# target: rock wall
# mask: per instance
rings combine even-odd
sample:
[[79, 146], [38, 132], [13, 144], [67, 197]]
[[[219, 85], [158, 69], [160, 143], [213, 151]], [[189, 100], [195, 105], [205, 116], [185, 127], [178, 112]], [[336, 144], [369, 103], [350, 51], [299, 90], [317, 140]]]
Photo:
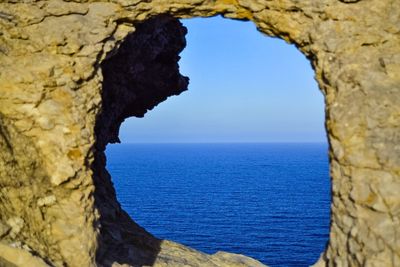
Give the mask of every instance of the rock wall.
[[317, 265], [322, 266], [400, 266], [400, 2], [396, 0], [160, 0], [3, 0], [0, 4], [0, 266], [111, 266], [126, 265], [257, 266], [258, 262], [243, 256], [226, 253], [207, 255], [169, 241], [157, 239], [134, 223], [118, 204], [109, 175], [105, 169], [104, 148], [108, 142], [117, 142], [119, 125], [127, 116], [140, 116], [163, 100], [186, 89], [187, 78], [180, 76], [177, 65], [178, 55], [185, 45], [185, 30], [175, 18], [221, 15], [230, 18], [253, 21], [261, 32], [293, 43], [308, 57], [316, 73], [315, 77], [325, 97], [326, 109], [326, 126], [330, 148], [330, 160], [332, 183], [332, 210], [330, 240]]

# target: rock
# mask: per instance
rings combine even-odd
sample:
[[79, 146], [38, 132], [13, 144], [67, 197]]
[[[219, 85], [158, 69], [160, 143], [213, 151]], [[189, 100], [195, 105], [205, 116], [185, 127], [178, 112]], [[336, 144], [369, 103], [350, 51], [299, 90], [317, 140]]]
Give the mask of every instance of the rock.
[[348, 3], [355, 3], [360, 1], [362, 0], [340, 0], [341, 2]]
[[53, 205], [56, 201], [56, 197], [54, 195], [50, 195], [40, 199], [38, 199], [37, 205], [40, 207], [44, 206], [48, 206]]
[[42, 260], [40, 258], [33, 255], [28, 251], [25, 250], [21, 248], [16, 248], [0, 243], [0, 266], [4, 266], [8, 267], [17, 266], [17, 267], [21, 266], [44, 267], [49, 267], [49, 265], [47, 264]]
[[220, 265], [219, 261], [220, 262], [224, 262], [225, 260], [227, 266], [244, 266], [261, 267], [265, 266], [265, 265], [253, 259], [243, 255], [224, 252], [220, 251], [212, 255], [212, 260], [217, 261], [216, 265]]
[[10, 236], [13, 238], [15, 238], [21, 231], [24, 226], [24, 221], [22, 218], [18, 217], [13, 217], [7, 220], [7, 224], [9, 225], [11, 229], [10, 232]]
[[290, 0], [215, 0], [155, 0], [71, 1], [49, 0], [26, 1], [4, 0], [0, 4], [0, 215], [1, 234], [0, 265], [33, 266], [135, 266], [139, 265], [178, 266], [256, 266], [260, 263], [243, 256], [224, 253], [208, 255], [172, 242], [158, 239], [133, 222], [117, 202], [111, 179], [105, 168], [104, 149], [109, 142], [118, 142], [119, 125], [129, 116], [141, 116], [165, 99], [186, 90], [188, 79], [179, 74], [178, 55], [185, 45], [185, 29], [175, 18], [222, 15], [229, 18], [253, 21], [261, 32], [296, 45], [311, 62], [326, 104], [326, 129], [330, 144], [330, 166], [332, 181], [332, 211], [330, 241], [316, 266], [399, 266], [400, 198], [398, 191], [400, 180], [400, 4], [398, 0], [373, 0], [367, 1], [345, 0], [298, 1]]
[[9, 225], [4, 224], [0, 222], [0, 239], [7, 235], [10, 232], [11, 228]]

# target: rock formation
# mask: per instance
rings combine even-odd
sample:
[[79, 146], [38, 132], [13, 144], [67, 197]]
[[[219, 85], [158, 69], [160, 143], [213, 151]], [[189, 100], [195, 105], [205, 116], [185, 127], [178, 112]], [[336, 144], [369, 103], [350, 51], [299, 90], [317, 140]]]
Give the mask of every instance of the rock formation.
[[400, 266], [400, 2], [396, 0], [105, 0], [2, 0], [0, 4], [0, 266], [117, 266], [121, 265], [196, 266], [256, 266], [261, 264], [247, 257], [226, 253], [207, 255], [169, 241], [159, 240], [134, 223], [118, 204], [110, 177], [105, 168], [104, 149], [108, 142], [118, 142], [118, 130], [122, 121], [129, 116], [140, 116], [171, 95], [178, 94], [186, 89], [188, 79], [179, 74], [177, 62], [185, 43], [185, 30], [176, 18], [222, 15], [227, 18], [253, 21], [261, 32], [293, 43], [311, 62], [326, 104], [326, 126], [330, 148], [332, 195], [330, 240], [317, 266]]

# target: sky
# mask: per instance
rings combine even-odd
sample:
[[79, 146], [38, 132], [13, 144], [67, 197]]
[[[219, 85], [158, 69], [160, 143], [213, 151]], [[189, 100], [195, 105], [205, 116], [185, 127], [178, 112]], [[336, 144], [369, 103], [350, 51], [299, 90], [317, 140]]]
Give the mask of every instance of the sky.
[[181, 73], [190, 78], [189, 90], [178, 96], [172, 96], [147, 113], [143, 118], [129, 118], [121, 125], [120, 138], [122, 143], [178, 143], [182, 142], [197, 143], [232, 142], [327, 142], [324, 126], [324, 106], [323, 95], [319, 90], [309, 61], [293, 46], [279, 39], [269, 37], [257, 31], [255, 25], [251, 22], [229, 20], [221, 17], [180, 20], [188, 29], [187, 46], [181, 54], [180, 67]]

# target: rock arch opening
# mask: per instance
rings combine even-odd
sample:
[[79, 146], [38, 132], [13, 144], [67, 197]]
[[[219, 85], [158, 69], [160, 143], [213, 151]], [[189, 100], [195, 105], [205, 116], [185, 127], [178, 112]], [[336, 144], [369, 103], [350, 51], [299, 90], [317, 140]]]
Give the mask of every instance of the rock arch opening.
[[[270, 126], [270, 132], [266, 131], [247, 136], [242, 141], [264, 142], [268, 140], [283, 143], [290, 141], [303, 143], [279, 145], [266, 144], [260, 146], [264, 148], [257, 151], [261, 144], [190, 146], [186, 145], [114, 146], [109, 153], [108, 166], [111, 171], [120, 202], [135, 221], [157, 236], [176, 241], [208, 253], [213, 253], [222, 250], [251, 256], [273, 266], [288, 265], [306, 266], [316, 262], [326, 245], [329, 225], [330, 189], [327, 156], [327, 144], [303, 144], [308, 141], [315, 141], [317, 128], [323, 132], [323, 101], [307, 90], [319, 91], [313, 83], [310, 87], [309, 81], [312, 77], [312, 71], [301, 73], [309, 79], [301, 79], [289, 62], [292, 50], [285, 50], [287, 63], [269, 62], [270, 66], [281, 65], [276, 72], [266, 66], [252, 75], [253, 81], [242, 70], [242, 78], [235, 74], [218, 77], [223, 72], [234, 72], [234, 68], [230, 68], [224, 58], [213, 59], [203, 65], [219, 64], [223, 71], [216, 75], [211, 74], [219, 69], [208, 67], [209, 77], [195, 76], [192, 80], [196, 88], [195, 101], [202, 102], [207, 108], [198, 106], [193, 102], [175, 111], [180, 113], [203, 112], [211, 120], [212, 114], [223, 113], [230, 109], [236, 112], [260, 113], [260, 115], [253, 114], [253, 119]], [[164, 35], [158, 31], [150, 42], [149, 35], [145, 33], [146, 41], [133, 39], [158, 20], [171, 20], [165, 17], [146, 22], [132, 36], [131, 45], [121, 44], [122, 53], [109, 60], [103, 68], [105, 86], [118, 87], [109, 92], [132, 102], [130, 108], [145, 106], [140, 100], [131, 100], [141, 96], [142, 91], [134, 92], [136, 86], [146, 91], [149, 83], [161, 79], [164, 83], [155, 83], [154, 90], [165, 90], [157, 86], [175, 87], [178, 83], [167, 81], [163, 68], [172, 69], [171, 64], [180, 59], [165, 55], [151, 55], [148, 51], [156, 51], [161, 42], [165, 42]], [[122, 141], [191, 142], [190, 138], [180, 135], [176, 130], [174, 139], [162, 138], [162, 130], [158, 133], [162, 139], [144, 138], [140, 123], [133, 129], [129, 140]], [[242, 57], [237, 57], [237, 68], [256, 67], [242, 60], [251, 54], [236, 48], [238, 53], [243, 52]], [[234, 162], [224, 162], [223, 158], [236, 157], [237, 168], [248, 169], [247, 174], [231, 172]], [[304, 91], [303, 101], [311, 101], [297, 105], [287, 97], [289, 93], [298, 94]], [[296, 113], [319, 112], [322, 117], [310, 121]], [[283, 127], [264, 117], [268, 112], [282, 118]], [[219, 140], [203, 138], [202, 142], [240, 142], [220, 135]], [[202, 84], [202, 88], [215, 86], [214, 90], [199, 89], [198, 79], [207, 79], [214, 83]], [[273, 99], [268, 99], [260, 91], [285, 91], [272, 95]], [[206, 103], [199, 97], [202, 93], [217, 99]], [[320, 123], [319, 128], [314, 126], [314, 132], [302, 132], [316, 121]], [[274, 88], [268, 85], [268, 76], [267, 72], [275, 77]], [[211, 107], [220, 101], [223, 93], [225, 108]], [[298, 136], [285, 137], [291, 125]], [[252, 28], [248, 27], [241, 31], [253, 31], [262, 39], [266, 38]], [[224, 121], [218, 119], [210, 122], [223, 128]], [[186, 186], [197, 183], [197, 194]], [[207, 27], [215, 27], [219, 20], [213, 17], [214, 23], [209, 22]], [[225, 52], [216, 44], [214, 55]], [[217, 188], [231, 188], [227, 190], [212, 191], [212, 184]], [[246, 128], [257, 127], [242, 118], [242, 123], [249, 123]], [[191, 72], [181, 68], [181, 72], [191, 77]], [[252, 172], [252, 167], [271, 165], [271, 168], [260, 167]], [[291, 64], [299, 64], [300, 58], [292, 59]], [[183, 124], [190, 122], [177, 116], [175, 122], [181, 119]], [[270, 135], [263, 139], [255, 139], [257, 135]], [[319, 102], [319, 110], [309, 106], [316, 106], [312, 101]], [[253, 64], [261, 64], [253, 54]], [[159, 123], [175, 123], [164, 118]], [[224, 215], [231, 219], [225, 219], [226, 224], [220, 224]], [[162, 53], [176, 53], [178, 50], [167, 50]], [[194, 114], [191, 119], [193, 124], [198, 123]], [[314, 167], [314, 172], [306, 173], [306, 169]], [[204, 190], [204, 198], [199, 198], [200, 190]], [[238, 181], [224, 181], [228, 176]], [[189, 210], [203, 210], [192, 215]], [[299, 84], [287, 82], [297, 78]], [[233, 132], [238, 131], [242, 126], [236, 128], [228, 129]], [[141, 62], [144, 58], [154, 67]], [[292, 107], [278, 108], [285, 106], [285, 100]], [[149, 113], [164, 112], [168, 114], [168, 109]], [[268, 43], [263, 43], [263, 49], [268, 49]], [[217, 90], [224, 90], [219, 94], [211, 94]], [[239, 98], [229, 99], [229, 93]], [[300, 130], [300, 124], [310, 125]], [[169, 61], [160, 59], [169, 59], [170, 66], [162, 65]], [[233, 102], [236, 107], [227, 105], [229, 101]], [[299, 116], [289, 121], [288, 116]], [[209, 149], [214, 150], [214, 154], [207, 154]], [[247, 208], [253, 212], [244, 215]], [[230, 86], [229, 90], [217, 87]], [[112, 110], [118, 112], [118, 107], [113, 106]], [[310, 68], [305, 62], [301, 67]], [[261, 152], [261, 158], [253, 155]], [[130, 133], [122, 132], [124, 138]], [[157, 127], [155, 122], [152, 127], [157, 131]], [[181, 127], [185, 133], [189, 128]], [[248, 184], [255, 178], [253, 186]], [[225, 22], [235, 22], [220, 18]], [[230, 118], [225, 113], [225, 121]], [[233, 197], [229, 206], [229, 196]], [[132, 114], [139, 117], [145, 114]], [[290, 184], [299, 190], [294, 191]], [[147, 48], [141, 50], [143, 43]], [[243, 177], [247, 177], [248, 181], [244, 182]], [[203, 64], [197, 60], [194, 64]], [[282, 86], [276, 84], [279, 79]], [[244, 236], [253, 236], [253, 240]], [[165, 26], [174, 24], [170, 21]], [[304, 158], [314, 158], [308, 161]]]
[[[176, 25], [167, 30], [163, 27], [172, 21], [165, 18], [155, 22], [154, 31], [144, 29], [143, 40], [159, 39], [164, 43], [176, 44], [152, 52], [149, 62], [159, 55], [159, 71], [176, 85], [170, 92], [150, 90], [153, 97], [143, 93], [132, 99], [122, 89], [120, 98], [103, 87], [102, 63], [111, 57], [123, 40], [129, 41], [131, 32], [140, 28], [139, 24], [160, 14], [169, 14], [178, 18], [205, 17], [221, 14], [226, 17], [253, 21], [261, 31], [270, 36], [276, 36], [296, 45], [311, 61], [320, 88], [325, 93], [326, 117], [332, 184], [331, 222], [329, 243], [319, 262], [320, 266], [399, 266], [400, 157], [399, 114], [400, 55], [399, 18], [400, 2], [396, 0], [353, 0], [300, 1], [288, 0], [254, 1], [247, 0], [183, 1], [179, 0], [47, 1], [21, 1], [5, 0], [0, 3], [0, 237], [0, 264], [48, 266], [85, 266], [121, 264], [142, 265], [182, 265], [189, 262], [193, 265], [231, 265], [251, 259], [225, 254], [205, 255], [178, 244], [157, 239], [136, 225], [118, 205], [109, 175], [105, 169], [104, 149], [108, 142], [117, 140], [118, 127], [124, 115], [140, 114], [168, 95], [181, 92], [186, 80], [172, 71], [176, 66], [175, 58], [166, 56], [164, 51], [182, 48], [182, 33]], [[147, 106], [129, 109], [138, 99]], [[161, 81], [153, 79], [148, 88], [156, 88]]]

